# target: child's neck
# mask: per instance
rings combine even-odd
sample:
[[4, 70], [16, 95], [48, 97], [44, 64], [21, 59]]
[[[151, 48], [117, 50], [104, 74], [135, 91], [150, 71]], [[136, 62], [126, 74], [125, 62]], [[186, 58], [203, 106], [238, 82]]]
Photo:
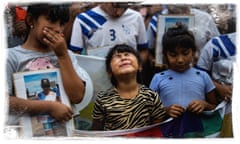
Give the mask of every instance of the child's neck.
[[53, 51], [51, 49], [46, 46], [35, 42], [31, 40], [27, 40], [22, 46], [22, 48], [35, 51], [40, 52], [46, 52]]
[[138, 93], [139, 86], [137, 82], [135, 81], [129, 81], [128, 83], [122, 82], [118, 83], [117, 90], [121, 98], [127, 99], [131, 99], [136, 97]]

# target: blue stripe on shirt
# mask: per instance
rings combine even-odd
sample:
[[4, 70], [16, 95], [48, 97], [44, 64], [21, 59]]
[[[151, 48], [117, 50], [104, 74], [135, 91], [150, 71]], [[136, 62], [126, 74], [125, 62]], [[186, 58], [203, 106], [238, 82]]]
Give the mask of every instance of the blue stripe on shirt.
[[84, 49], [79, 47], [78, 47], [71, 45], [70, 44], [69, 49], [75, 52], [80, 52]]
[[82, 14], [78, 15], [78, 19], [80, 20], [86, 25], [92, 29], [89, 29], [83, 25], [81, 23], [81, 26], [83, 34], [89, 38], [91, 38], [91, 37], [95, 31], [99, 28], [95, 23], [99, 23], [97, 24], [102, 25], [107, 21], [106, 18], [96, 13], [91, 10], [87, 11], [84, 13], [86, 14], [90, 17], [93, 19], [90, 19], [88, 18]]
[[155, 38], [156, 36], [157, 22], [157, 20], [158, 14], [155, 14], [150, 21], [150, 23], [153, 25], [150, 25], [154, 36]]
[[88, 15], [93, 19], [100, 25], [103, 25], [107, 20], [104, 16], [100, 15], [95, 12], [91, 10], [90, 10], [85, 13]]
[[[218, 47], [219, 50], [219, 51], [217, 50], [214, 49], [213, 52], [213, 57], [217, 57], [219, 56], [219, 52], [220, 50], [220, 56], [224, 58], [226, 58], [229, 56], [227, 55], [234, 56], [236, 53], [236, 48], [234, 44], [232, 42], [227, 35], [223, 35], [219, 36], [220, 40], [219, 39], [215, 39], [215, 37], [212, 41], [213, 44]], [[221, 41], [224, 46], [222, 46], [220, 45], [220, 41]], [[226, 52], [227, 50], [227, 54]]]
[[235, 55], [236, 51], [235, 45], [234, 45], [227, 35], [223, 35], [221, 36], [220, 37], [220, 38], [224, 45], [227, 51], [229, 52], [230, 56], [231, 56]]
[[[220, 56], [224, 57], [222, 58], [227, 58], [227, 56], [223, 50], [223, 49], [219, 43], [220, 42], [216, 39], [214, 39], [213, 38], [212, 43], [219, 48], [220, 52]], [[214, 55], [215, 57], [216, 54], [215, 53], [217, 52], [214, 52], [213, 56]]]
[[87, 25], [92, 28], [98, 29], [97, 28], [97, 27], [93, 22], [83, 15], [79, 14], [81, 15], [78, 15], [78, 18], [82, 21]]

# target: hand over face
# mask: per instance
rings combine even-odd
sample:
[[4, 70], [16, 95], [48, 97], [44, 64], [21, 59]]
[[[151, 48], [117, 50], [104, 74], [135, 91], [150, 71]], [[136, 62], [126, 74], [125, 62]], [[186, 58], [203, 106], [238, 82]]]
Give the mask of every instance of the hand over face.
[[65, 56], [67, 53], [67, 45], [62, 33], [59, 33], [52, 30], [46, 27], [44, 27], [43, 32], [44, 36], [43, 40], [46, 44], [48, 46], [52, 49], [54, 50], [55, 54], [59, 57]]

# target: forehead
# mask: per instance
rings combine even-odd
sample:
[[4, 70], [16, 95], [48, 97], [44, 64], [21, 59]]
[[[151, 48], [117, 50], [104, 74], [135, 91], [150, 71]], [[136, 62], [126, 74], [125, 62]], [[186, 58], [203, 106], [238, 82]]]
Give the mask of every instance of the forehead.
[[172, 49], [168, 49], [168, 52], [182, 52], [190, 50], [192, 50], [192, 48], [186, 47], [176, 46], [178, 47], [176, 47]]
[[125, 51], [116, 51], [112, 54], [115, 55], [117, 55], [126, 53], [130, 53], [131, 55], [131, 52]]

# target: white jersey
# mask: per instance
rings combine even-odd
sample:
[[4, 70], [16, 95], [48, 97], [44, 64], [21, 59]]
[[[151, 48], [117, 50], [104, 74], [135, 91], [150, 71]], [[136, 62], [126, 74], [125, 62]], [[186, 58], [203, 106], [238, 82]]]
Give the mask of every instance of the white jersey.
[[229, 34], [221, 35], [217, 37], [212, 38], [205, 46], [202, 50], [201, 54], [198, 60], [197, 67], [197, 68], [202, 69], [206, 71], [212, 75], [213, 79], [222, 83], [227, 84], [232, 84], [232, 76], [233, 66], [232, 64], [236, 57], [236, 33], [231, 33]]
[[[81, 52], [83, 49], [87, 49], [88, 55], [96, 55], [104, 57], [108, 51], [108, 49], [112, 47], [117, 44], [127, 44], [136, 49], [147, 48], [147, 38], [146, 31], [143, 19], [139, 12], [135, 11], [131, 9], [127, 9], [121, 17], [117, 18], [112, 18], [100, 8], [100, 5], [84, 13], [80, 13], [76, 18], [73, 24], [73, 26], [70, 44], [70, 50]], [[91, 53], [92, 50], [96, 50], [99, 49], [98, 51], [104, 54], [95, 53]]]
[[49, 92], [46, 96], [46, 94], [43, 93], [45, 92], [40, 92], [38, 95], [39, 99], [41, 100], [52, 101], [56, 101], [57, 100], [57, 96], [56, 92], [50, 91]]

